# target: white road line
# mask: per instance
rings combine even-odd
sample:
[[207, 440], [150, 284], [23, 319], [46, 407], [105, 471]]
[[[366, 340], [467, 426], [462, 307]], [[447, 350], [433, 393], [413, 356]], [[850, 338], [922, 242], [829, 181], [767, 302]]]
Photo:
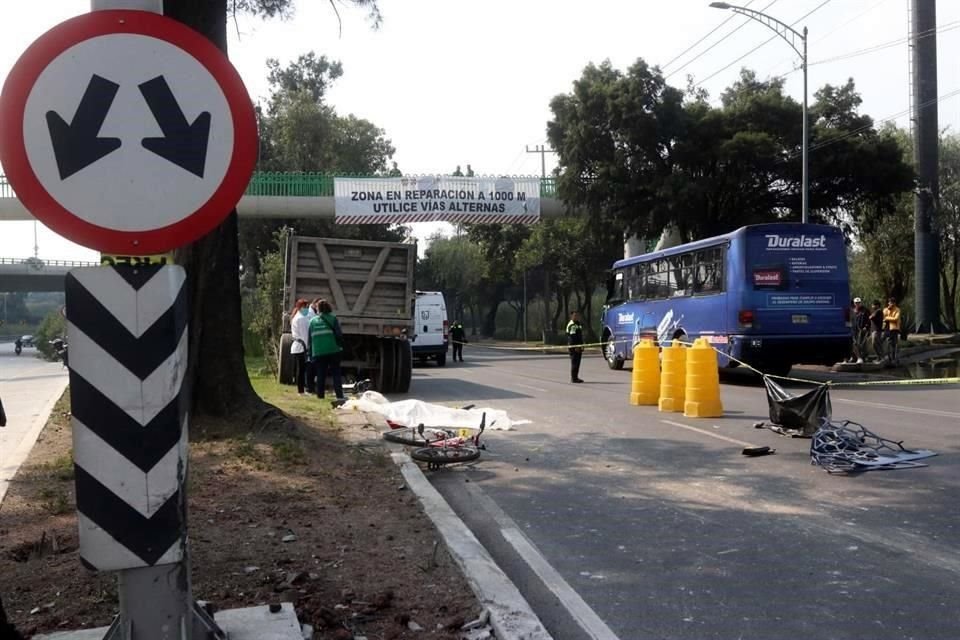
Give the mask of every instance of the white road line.
[[662, 423], [682, 428], [707, 436], [742, 446], [747, 447], [755, 446], [751, 443], [750, 443], [725, 436], [720, 434], [711, 432], [689, 425], [668, 420], [661, 420]]
[[520, 383], [515, 383], [515, 386], [524, 388], [540, 392], [546, 393], [548, 391], [545, 389]]
[[960, 419], [960, 413], [954, 412], [903, 406], [873, 402], [855, 400], [842, 398], [832, 398], [833, 402], [838, 402], [858, 405], [860, 406], [873, 407], [897, 411], [926, 415], [947, 417]]
[[500, 528], [503, 536], [548, 589], [553, 593], [587, 635], [594, 640], [619, 640], [618, 637], [549, 563], [507, 514], [474, 483], [465, 487], [472, 496], [493, 518]]

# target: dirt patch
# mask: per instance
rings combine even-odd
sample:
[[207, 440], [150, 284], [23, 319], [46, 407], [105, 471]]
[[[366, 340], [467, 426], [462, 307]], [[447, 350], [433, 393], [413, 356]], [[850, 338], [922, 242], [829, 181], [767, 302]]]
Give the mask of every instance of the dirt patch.
[[[378, 429], [359, 424], [343, 426], [298, 422], [278, 432], [191, 443], [189, 509], [194, 595], [224, 609], [288, 601], [294, 603], [301, 622], [315, 625], [317, 638], [352, 638], [353, 634], [376, 638], [458, 638], [454, 627], [478, 616], [480, 607], [435, 530], [378, 439]], [[61, 401], [25, 465], [12, 483], [0, 513], [0, 587], [8, 615], [25, 634], [108, 625], [117, 611], [116, 578], [111, 574], [93, 574], [82, 568], [79, 560], [72, 469], [68, 405]], [[193, 433], [217, 434], [223, 425], [193, 425]]]

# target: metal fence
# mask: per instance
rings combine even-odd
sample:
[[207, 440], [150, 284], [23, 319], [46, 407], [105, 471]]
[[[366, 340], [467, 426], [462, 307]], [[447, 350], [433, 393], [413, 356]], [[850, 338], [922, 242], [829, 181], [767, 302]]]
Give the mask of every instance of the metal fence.
[[99, 266], [99, 263], [87, 261], [55, 260], [45, 260], [37, 258], [6, 258], [0, 257], [0, 265], [9, 265], [27, 267], [39, 271], [49, 267], [60, 268], [70, 268]]
[[[246, 190], [246, 195], [268, 197], [332, 197], [334, 193], [334, 177], [377, 177], [375, 176], [338, 176], [331, 174], [307, 172], [255, 172]], [[540, 194], [542, 198], [556, 198], [556, 179], [552, 177], [540, 178]], [[0, 175], [0, 198], [17, 198], [5, 175]], [[510, 176], [514, 177], [530, 177], [528, 176]]]

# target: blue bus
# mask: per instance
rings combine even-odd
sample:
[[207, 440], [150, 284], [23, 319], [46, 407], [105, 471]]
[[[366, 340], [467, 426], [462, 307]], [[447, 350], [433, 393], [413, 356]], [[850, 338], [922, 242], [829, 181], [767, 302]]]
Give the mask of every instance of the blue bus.
[[849, 356], [851, 344], [849, 297], [849, 281], [844, 237], [837, 227], [815, 224], [775, 223], [746, 226], [730, 233], [614, 262], [608, 282], [608, 295], [601, 323], [605, 357], [611, 369], [620, 369], [632, 356], [633, 346], [642, 338], [652, 338], [662, 343], [684, 335], [686, 340], [704, 337], [720, 351], [721, 367], [736, 367], [737, 363], [724, 355], [741, 360], [768, 374], [785, 375], [795, 363], [833, 364]]

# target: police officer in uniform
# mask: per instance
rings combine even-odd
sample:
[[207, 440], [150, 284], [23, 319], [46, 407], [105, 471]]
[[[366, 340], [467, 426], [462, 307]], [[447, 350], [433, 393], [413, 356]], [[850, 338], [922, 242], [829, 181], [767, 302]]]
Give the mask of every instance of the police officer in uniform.
[[459, 356], [459, 361], [463, 363], [463, 345], [467, 342], [465, 330], [460, 320], [456, 320], [451, 328], [450, 335], [453, 345], [453, 360], [456, 362]]
[[579, 378], [579, 372], [583, 351], [583, 332], [583, 328], [580, 322], [580, 313], [574, 310], [571, 314], [571, 318], [567, 325], [566, 330], [568, 345], [568, 349], [571, 361], [571, 383], [583, 383], [583, 380]]

